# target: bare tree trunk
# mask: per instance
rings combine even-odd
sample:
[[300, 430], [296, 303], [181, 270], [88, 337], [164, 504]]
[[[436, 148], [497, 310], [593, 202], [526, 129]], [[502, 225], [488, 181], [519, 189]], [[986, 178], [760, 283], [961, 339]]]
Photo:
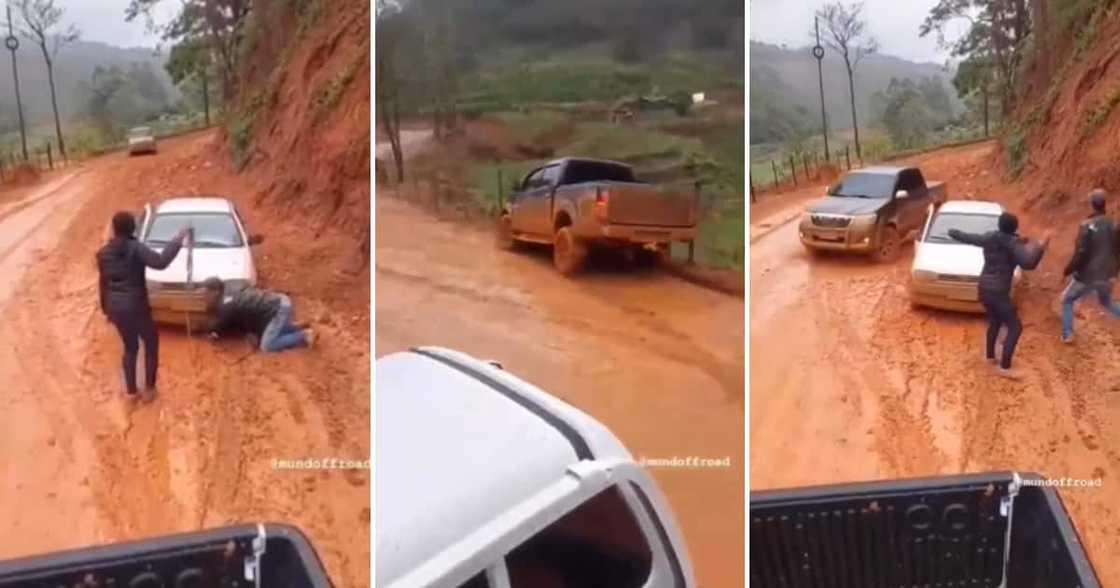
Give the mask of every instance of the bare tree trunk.
[[61, 127], [60, 118], [56, 95], [56, 89], [53, 74], [53, 62], [49, 57], [45, 46], [42, 46], [43, 50], [48, 76], [55, 127], [56, 127], [56, 135], [60, 154], [64, 160], [67, 158], [65, 142]]
[[211, 123], [210, 106], [209, 84], [208, 79], [208, 73], [204, 71], [201, 78], [202, 84], [205, 121], [206, 126], [209, 127]]
[[990, 136], [989, 127], [989, 91], [987, 85], [985, 85], [982, 90], [983, 102], [983, 113], [984, 133], [984, 137], [987, 138]]
[[855, 145], [857, 157], [862, 161], [862, 155], [857, 116], [855, 96], [854, 91], [854, 74], [851, 65], [845, 55], [845, 62], [847, 69], [848, 77], [849, 81], [850, 99]]

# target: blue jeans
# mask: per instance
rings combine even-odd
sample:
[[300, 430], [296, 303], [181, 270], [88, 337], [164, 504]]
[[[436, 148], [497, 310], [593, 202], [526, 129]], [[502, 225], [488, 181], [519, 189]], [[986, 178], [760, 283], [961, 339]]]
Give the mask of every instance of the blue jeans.
[[1120, 318], [1120, 303], [1112, 301], [1112, 282], [1107, 282], [1091, 284], [1086, 284], [1071, 278], [1069, 283], [1062, 295], [1062, 334], [1064, 338], [1071, 337], [1073, 329], [1073, 306], [1076, 301], [1092, 293], [1096, 293], [1100, 304], [1115, 317]]
[[280, 294], [281, 302], [276, 313], [263, 332], [260, 339], [260, 350], [267, 352], [278, 352], [307, 345], [307, 339], [303, 330], [295, 326], [292, 322], [292, 306], [290, 297]]

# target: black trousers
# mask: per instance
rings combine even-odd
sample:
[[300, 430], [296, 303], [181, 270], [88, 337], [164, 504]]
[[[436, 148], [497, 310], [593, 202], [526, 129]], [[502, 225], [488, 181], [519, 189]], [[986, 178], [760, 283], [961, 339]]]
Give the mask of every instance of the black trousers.
[[146, 371], [145, 375], [146, 389], [150, 390], [155, 388], [158, 366], [159, 337], [150, 309], [136, 309], [127, 311], [110, 311], [109, 318], [117, 329], [123, 344], [122, 366], [128, 394], [138, 394], [136, 371], [139, 343], [143, 340]]
[[995, 359], [995, 348], [1001, 327], [1006, 327], [1007, 333], [1000, 362], [1000, 366], [1005, 369], [1010, 368], [1017, 343], [1022, 332], [1022, 325], [1015, 307], [1011, 300], [1008, 292], [988, 292], [981, 290], [979, 294], [979, 299], [986, 312], [989, 322], [986, 340], [986, 356], [990, 359]]

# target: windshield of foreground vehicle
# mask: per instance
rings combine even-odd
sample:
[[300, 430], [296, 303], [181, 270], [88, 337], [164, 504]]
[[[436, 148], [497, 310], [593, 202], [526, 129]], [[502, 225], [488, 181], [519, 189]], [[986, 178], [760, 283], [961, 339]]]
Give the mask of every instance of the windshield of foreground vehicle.
[[879, 199], [885, 199], [891, 197], [897, 178], [891, 174], [854, 173], [848, 175], [839, 183], [833, 186], [829, 191], [829, 195], [835, 197], [857, 197]]
[[178, 213], [156, 215], [144, 240], [147, 245], [155, 247], [167, 245], [183, 227], [194, 226], [194, 245], [199, 248], [227, 248], [242, 247], [243, 243], [232, 216], [227, 213]]
[[998, 216], [987, 214], [940, 213], [935, 216], [924, 242], [938, 243], [959, 243], [948, 236], [949, 230], [954, 229], [969, 233], [980, 234], [998, 230]]
[[148, 127], [139, 127], [133, 129], [129, 131], [130, 136], [134, 138], [142, 137], [146, 137], [151, 135], [151, 129]]

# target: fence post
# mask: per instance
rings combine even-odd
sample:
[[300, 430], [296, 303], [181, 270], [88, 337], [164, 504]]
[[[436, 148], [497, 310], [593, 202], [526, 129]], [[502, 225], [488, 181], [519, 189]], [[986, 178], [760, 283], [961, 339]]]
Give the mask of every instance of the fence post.
[[498, 192], [497, 211], [499, 218], [504, 205], [504, 181], [502, 168], [498, 166], [497, 170]]
[[809, 155], [808, 153], [803, 153], [803, 165], [806, 181], [807, 183], [809, 180], [809, 163], [808, 159]]
[[49, 140], [47, 143], [47, 154], [49, 169], [52, 170], [54, 169], [53, 161], [53, 157], [52, 146]]
[[850, 156], [849, 145], [845, 145], [845, 157], [847, 164], [847, 169], [851, 171], [851, 161]]
[[[753, 177], [748, 173], [748, 179], [750, 194], [750, 199], [751, 203], [757, 202], [756, 191], [753, 182]], [[0, 174], [2, 174], [2, 169], [0, 169]], [[0, 180], [2, 180], [1, 176]]]
[[795, 158], [793, 154], [790, 155], [791, 177], [793, 182], [793, 186], [796, 187], [797, 185], [796, 173]]
[[775, 160], [771, 160], [773, 174], [774, 180], [774, 188], [777, 189], [779, 185], [780, 178], [779, 171], [776, 165]]

